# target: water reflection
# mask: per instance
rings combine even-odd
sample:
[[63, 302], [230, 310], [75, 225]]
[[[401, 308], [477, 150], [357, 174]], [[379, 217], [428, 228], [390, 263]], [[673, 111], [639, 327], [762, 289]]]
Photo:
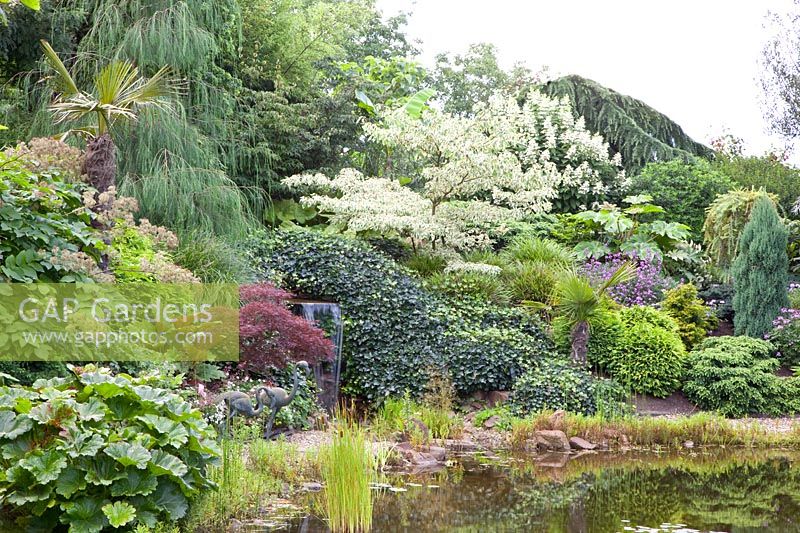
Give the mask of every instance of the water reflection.
[[[800, 532], [800, 455], [794, 452], [703, 451], [683, 454], [593, 454], [571, 460], [561, 467], [547, 467], [528, 458], [511, 458], [506, 461], [487, 464], [473, 458], [463, 458], [457, 466], [436, 474], [421, 476], [395, 476], [388, 480], [393, 487], [407, 489], [401, 492], [378, 488], [373, 525], [376, 532], [502, 532], [506, 531], [599, 533], [623, 531], [665, 531], [676, 532], [709, 531], [750, 532], [761, 531]], [[308, 532], [327, 531], [324, 522], [315, 517], [308, 517], [292, 525], [291, 530]]]

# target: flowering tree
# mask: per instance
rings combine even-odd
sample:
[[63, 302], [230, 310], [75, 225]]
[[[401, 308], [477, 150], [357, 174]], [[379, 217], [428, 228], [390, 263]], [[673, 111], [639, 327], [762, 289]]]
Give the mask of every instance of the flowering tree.
[[334, 347], [330, 339], [326, 338], [323, 331], [303, 318], [293, 314], [287, 307], [287, 300], [294, 295], [266, 283], [241, 286], [240, 297], [242, 304], [240, 311], [240, 350], [242, 364], [248, 369], [259, 370], [266, 366], [275, 366], [282, 367], [292, 360], [304, 360], [311, 364], [333, 359]]
[[514, 98], [499, 95], [476, 107], [473, 118], [458, 117], [428, 109], [418, 119], [402, 109], [388, 114], [381, 124], [364, 124], [369, 138], [384, 147], [388, 155], [386, 168], [379, 177], [367, 177], [353, 169], [343, 169], [334, 179], [321, 174], [292, 176], [283, 182], [290, 187], [313, 192], [302, 199], [303, 205], [314, 205], [352, 233], [371, 231], [408, 237], [414, 245], [425, 244], [453, 249], [471, 249], [491, 244], [488, 227], [532, 213], [550, 211], [560, 196], [570, 194], [592, 199], [622, 185], [624, 173], [619, 170], [619, 157], [612, 158], [602, 138], [587, 131], [580, 119], [574, 120], [566, 100], [556, 100], [533, 91], [521, 107]]

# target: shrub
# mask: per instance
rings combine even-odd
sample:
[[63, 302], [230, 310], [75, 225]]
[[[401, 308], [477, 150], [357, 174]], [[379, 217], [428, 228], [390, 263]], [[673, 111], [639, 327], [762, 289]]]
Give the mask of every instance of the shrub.
[[293, 314], [288, 308], [286, 301], [294, 295], [266, 283], [241, 286], [240, 291], [242, 305], [239, 316], [240, 324], [239, 338], [241, 359], [240, 365], [248, 371], [263, 371], [266, 366], [284, 367], [290, 360], [305, 360], [311, 365], [333, 358], [334, 348], [333, 343], [324, 336], [324, 332], [301, 317]]
[[760, 338], [771, 329], [772, 322], [782, 309], [788, 307], [787, 287], [788, 283], [787, 231], [779, 217], [772, 202], [762, 195], [756, 202], [749, 220], [743, 229], [739, 242], [737, 255], [731, 270], [734, 281], [735, 293], [733, 301], [735, 312], [735, 333]]
[[191, 271], [205, 283], [251, 282], [253, 277], [252, 269], [244, 261], [240, 251], [216, 237], [205, 235], [189, 235], [181, 238], [180, 246], [172, 253], [175, 263]]
[[581, 272], [596, 286], [606, 281], [626, 262], [632, 263], [636, 269], [636, 276], [630, 281], [617, 284], [609, 288], [607, 293], [611, 299], [620, 304], [628, 306], [639, 305], [647, 305], [659, 302], [663, 296], [663, 292], [672, 282], [662, 274], [661, 260], [658, 256], [647, 258], [619, 253], [607, 255], [602, 260], [594, 259], [587, 260], [581, 268]]
[[775, 194], [783, 209], [788, 212], [800, 194], [800, 173], [797, 169], [784, 165], [782, 160], [775, 154], [768, 154], [761, 156], [744, 156], [719, 152], [715, 156], [713, 165], [723, 173], [728, 176], [740, 187], [747, 189], [763, 189], [768, 192]]
[[4, 153], [10, 159], [18, 159], [19, 163], [27, 170], [33, 173], [61, 174], [68, 182], [77, 182], [81, 180], [81, 171], [84, 159], [84, 155], [82, 151], [63, 142], [52, 138], [41, 137], [31, 139], [28, 143], [22, 142], [12, 148], [6, 149]]
[[696, 159], [690, 162], [678, 160], [648, 163], [641, 171], [639, 175], [632, 178], [629, 193], [634, 194], [650, 194], [654, 203], [663, 207], [666, 211], [664, 219], [669, 222], [680, 222], [689, 225], [696, 235], [700, 235], [705, 218], [705, 209], [718, 195], [726, 192], [733, 187], [733, 182], [724, 174], [714, 169], [708, 161]]
[[[292, 230], [260, 235], [252, 241], [249, 252], [253, 262], [267, 278], [281, 278], [285, 285], [301, 295], [338, 302], [345, 318], [344, 347], [346, 391], [373, 401], [410, 391], [416, 394], [423, 393], [430, 366], [450, 368], [453, 383], [459, 392], [474, 390], [478, 387], [507, 388], [521, 369], [518, 362], [535, 356], [550, 347], [539, 320], [525, 317], [522, 310], [506, 310], [475, 299], [464, 299], [462, 309], [446, 305], [443, 300], [425, 291], [420, 282], [386, 257], [369, 249], [364, 243], [341, 237], [333, 237], [313, 232]], [[478, 331], [493, 328], [522, 328], [522, 332], [509, 335], [524, 335], [524, 353], [506, 343], [501, 332], [499, 337], [493, 333], [477, 334], [478, 342], [469, 339]], [[496, 350], [497, 355], [489, 377], [481, 374], [487, 366], [487, 349]], [[499, 360], [511, 352], [515, 354], [511, 360]], [[501, 352], [497, 343], [505, 343]]]
[[549, 304], [553, 302], [553, 294], [557, 281], [558, 272], [557, 268], [544, 263], [531, 262], [513, 263], [505, 268], [501, 276], [511, 295], [512, 300], [518, 302], [538, 302]]
[[444, 257], [422, 253], [417, 253], [404, 260], [404, 265], [422, 277], [428, 277], [437, 273], [443, 272], [447, 264], [447, 260]]
[[732, 284], [713, 284], [708, 287], [699, 293], [700, 298], [713, 310], [718, 318], [732, 323], [734, 316], [733, 301], [734, 289]]
[[508, 304], [511, 298], [510, 292], [502, 280], [496, 275], [467, 271], [454, 271], [434, 274], [429, 278], [425, 280], [424, 286], [433, 292], [441, 294], [449, 298], [475, 298], [497, 304]]
[[541, 411], [562, 409], [571, 412], [585, 414], [594, 414], [598, 407], [598, 394], [602, 401], [603, 409], [607, 412], [615, 410], [611, 405], [624, 400], [626, 395], [622, 389], [607, 380], [597, 380], [587, 371], [575, 366], [569, 361], [557, 358], [544, 359], [536, 368], [527, 371], [515, 384], [509, 402], [509, 408], [514, 415], [523, 416]]
[[780, 359], [782, 363], [788, 366], [797, 365], [800, 361], [800, 310], [793, 308], [783, 308], [778, 316], [773, 321], [773, 329], [766, 334], [764, 338], [772, 343], [776, 350], [776, 356]]
[[573, 264], [575, 257], [572, 251], [560, 244], [554, 241], [546, 239], [522, 235], [513, 239], [507, 247], [503, 250], [502, 254], [508, 261], [540, 263], [550, 265], [555, 268], [561, 267], [565, 268]]
[[[624, 326], [620, 318], [619, 313], [605, 308], [590, 319], [590, 334], [587, 353], [587, 360], [593, 365], [602, 369], [608, 369], [615, 354], [623, 340]], [[552, 322], [553, 335], [556, 347], [559, 353], [566, 355], [570, 354], [571, 342], [570, 326], [567, 320], [562, 317], [556, 317]]]
[[775, 415], [784, 414], [787, 407], [783, 397], [781, 380], [774, 373], [779, 364], [778, 360], [770, 357], [774, 347], [767, 341], [745, 337], [716, 337], [706, 339], [690, 354], [687, 360], [688, 369], [683, 389], [688, 399], [704, 409], [717, 411], [724, 416], [739, 417], [751, 414], [766, 414]]
[[71, 377], [37, 381], [32, 387], [0, 387], [0, 441], [4, 451], [0, 463], [5, 474], [0, 479], [0, 492], [4, 497], [4, 518], [17, 524], [21, 530], [30, 525], [43, 530], [55, 528], [59, 522], [70, 525], [73, 531], [98, 531], [105, 527], [142, 525], [153, 528], [161, 520], [178, 520], [186, 514], [189, 499], [213, 487], [205, 475], [205, 466], [218, 462], [219, 452], [214, 435], [200, 414], [179, 396], [167, 390], [153, 387], [149, 377], [133, 378], [125, 374], [113, 375], [107, 370], [88, 366], [82, 368], [74, 367]]
[[698, 298], [697, 288], [691, 284], [683, 284], [666, 292], [661, 308], [677, 322], [680, 335], [687, 349], [691, 349], [695, 345], [704, 339], [708, 332], [716, 328], [718, 321], [711, 308], [707, 306]]

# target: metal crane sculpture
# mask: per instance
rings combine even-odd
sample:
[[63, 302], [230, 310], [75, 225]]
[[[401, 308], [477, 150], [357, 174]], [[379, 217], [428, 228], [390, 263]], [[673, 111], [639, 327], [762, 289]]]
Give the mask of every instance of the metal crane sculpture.
[[[303, 368], [307, 380], [310, 369], [307, 361], [298, 361], [295, 366], [293, 380], [294, 378], [293, 386], [289, 394], [285, 389], [278, 387], [261, 387], [256, 391], [259, 396], [262, 392], [269, 398], [269, 407], [271, 411], [270, 417], [265, 432], [265, 438], [269, 439], [271, 436], [273, 424], [278, 411], [292, 402], [296, 395], [299, 383], [299, 374], [298, 369]], [[259, 405], [263, 405], [263, 401], [259, 398]]]
[[238, 415], [251, 418], [261, 415], [265, 407], [263, 395], [266, 394], [267, 387], [261, 386], [256, 389], [256, 406], [254, 409], [250, 396], [244, 392], [238, 391], [230, 391], [217, 396], [212, 403], [217, 403], [224, 401], [227, 407], [226, 417], [224, 427], [224, 435], [228, 434], [231, 422], [234, 416]]

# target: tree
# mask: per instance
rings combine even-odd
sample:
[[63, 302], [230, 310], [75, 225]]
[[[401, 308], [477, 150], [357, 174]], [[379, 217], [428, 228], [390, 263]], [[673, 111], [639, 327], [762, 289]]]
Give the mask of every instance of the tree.
[[733, 303], [735, 312], [734, 323], [736, 334], [759, 338], [772, 329], [772, 322], [782, 309], [788, 307], [787, 287], [788, 283], [788, 258], [786, 253], [788, 233], [773, 204], [768, 197], [761, 195], [756, 201], [749, 219], [742, 232], [739, 242], [738, 250], [731, 272], [733, 277], [735, 292]]
[[111, 136], [112, 128], [120, 122], [137, 120], [140, 109], [150, 106], [165, 108], [169, 107], [168, 97], [176, 91], [176, 85], [168, 78], [169, 68], [164, 66], [148, 79], [139, 76], [138, 68], [128, 61], [115, 61], [102, 68], [94, 80], [94, 87], [91, 93], [79, 89], [72, 75], [49, 44], [41, 41], [46, 59], [57, 75], [60, 87], [50, 108], [56, 124], [67, 122], [82, 123], [85, 118], [91, 117], [97, 122], [79, 130], [89, 135], [83, 171], [88, 177], [90, 183], [101, 193], [116, 185], [116, 147]]
[[586, 365], [588, 345], [590, 335], [590, 320], [600, 312], [603, 307], [603, 301], [608, 290], [613, 286], [631, 281], [636, 275], [636, 268], [631, 263], [624, 263], [605, 281], [597, 287], [592, 286], [588, 279], [574, 272], [564, 275], [555, 288], [555, 307], [558, 314], [566, 319], [570, 326], [571, 355], [575, 364]]
[[706, 160], [696, 159], [687, 163], [677, 159], [673, 161], [648, 163], [637, 176], [632, 178], [629, 193], [634, 194], [649, 194], [653, 199], [653, 203], [663, 207], [666, 212], [662, 218], [669, 222], [678, 222], [688, 225], [696, 235], [700, 235], [705, 218], [705, 210], [718, 195], [726, 192], [733, 187], [733, 183], [729, 177], [714, 168]]
[[688, 136], [677, 123], [640, 100], [619, 93], [591, 80], [575, 75], [558, 78], [543, 85], [542, 91], [552, 97], [568, 97], [576, 115], [584, 118], [588, 129], [604, 137], [615, 153], [620, 153], [627, 173], [635, 174], [649, 162], [677, 160], [690, 161], [696, 156], [711, 158], [713, 154], [712, 150]]
[[794, 8], [784, 13], [770, 12], [767, 17], [767, 25], [772, 31], [772, 35], [762, 51], [761, 65], [762, 69], [761, 85], [764, 92], [763, 111], [772, 131], [790, 139], [800, 135], [800, 61], [798, 61], [798, 50], [800, 50], [800, 0], [794, 0]]

